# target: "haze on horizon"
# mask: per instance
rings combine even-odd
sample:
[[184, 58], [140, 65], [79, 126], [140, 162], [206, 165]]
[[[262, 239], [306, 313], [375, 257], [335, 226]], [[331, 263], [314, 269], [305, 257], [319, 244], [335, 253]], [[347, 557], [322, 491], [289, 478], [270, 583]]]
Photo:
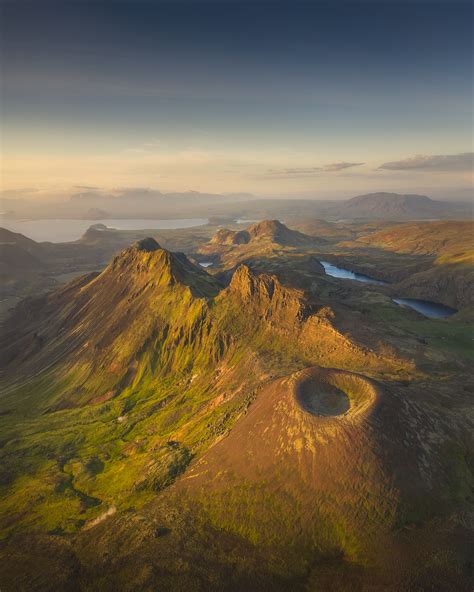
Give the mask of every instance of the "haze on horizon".
[[5, 196], [43, 199], [60, 198], [82, 190], [103, 191], [120, 188], [149, 187], [163, 191], [250, 192], [260, 196], [339, 198], [374, 191], [421, 193], [440, 198], [467, 199], [472, 189], [472, 4], [465, 2], [224, 2], [117, 2], [87, 1], [6, 2], [2, 8], [2, 96], [3, 148], [1, 186]]

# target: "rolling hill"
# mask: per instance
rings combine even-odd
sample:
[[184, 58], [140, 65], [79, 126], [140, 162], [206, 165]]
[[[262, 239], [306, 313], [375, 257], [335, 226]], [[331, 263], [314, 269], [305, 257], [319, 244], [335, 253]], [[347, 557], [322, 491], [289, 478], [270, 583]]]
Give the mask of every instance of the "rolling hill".
[[394, 226], [359, 237], [358, 241], [365, 244], [382, 248], [391, 252], [427, 255], [436, 256], [435, 264], [474, 264], [474, 223], [470, 221], [459, 221], [455, 222], [443, 221], [436, 221], [429, 224], [423, 223], [413, 223]]
[[[466, 308], [474, 303], [474, 223], [470, 221], [459, 222], [441, 221], [409, 223], [390, 226], [378, 231], [360, 235], [355, 241], [339, 243], [342, 247], [347, 247], [358, 260], [357, 253], [363, 252], [366, 259], [369, 249], [372, 256], [381, 253], [380, 268], [386, 268], [394, 264], [383, 260], [383, 253], [393, 253], [395, 257], [395, 264], [398, 268], [393, 274], [397, 281], [396, 290], [417, 298], [437, 301], [456, 308]], [[417, 259], [415, 270], [406, 264], [406, 257]], [[396, 263], [397, 254], [400, 258], [400, 264]]]

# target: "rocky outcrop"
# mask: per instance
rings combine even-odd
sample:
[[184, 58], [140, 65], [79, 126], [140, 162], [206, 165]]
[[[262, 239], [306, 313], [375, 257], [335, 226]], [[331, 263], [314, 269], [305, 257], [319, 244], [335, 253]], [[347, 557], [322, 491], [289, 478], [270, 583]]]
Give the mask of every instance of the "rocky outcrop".
[[286, 246], [304, 246], [312, 243], [313, 239], [297, 231], [288, 228], [278, 220], [265, 220], [251, 225], [247, 230], [239, 231], [234, 231], [226, 229], [220, 229], [211, 240], [209, 244], [226, 246], [239, 245], [261, 241], [265, 241]]
[[257, 240], [268, 240], [274, 243], [289, 246], [302, 246], [312, 242], [311, 238], [297, 231], [290, 229], [278, 220], [266, 220], [253, 224], [248, 228], [248, 232], [252, 241]]
[[226, 229], [220, 229], [216, 234], [210, 241], [211, 244], [227, 246], [244, 244], [249, 243], [250, 237], [247, 231], [234, 231]]
[[229, 286], [227, 292], [245, 303], [259, 310], [262, 317], [267, 318], [277, 316], [282, 322], [297, 323], [308, 317], [312, 310], [310, 305], [304, 300], [303, 292], [295, 289], [283, 287], [276, 277], [265, 273], [257, 274], [253, 272], [245, 265], [240, 265], [234, 273]]

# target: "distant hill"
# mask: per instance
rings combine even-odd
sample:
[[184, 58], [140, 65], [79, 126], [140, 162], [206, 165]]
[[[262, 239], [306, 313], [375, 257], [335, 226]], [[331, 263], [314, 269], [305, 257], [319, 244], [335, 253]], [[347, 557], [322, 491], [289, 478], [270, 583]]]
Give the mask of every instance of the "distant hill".
[[0, 275], [5, 282], [8, 277], [20, 278], [24, 274], [32, 274], [36, 275], [44, 266], [38, 255], [41, 246], [33, 240], [19, 233], [12, 232], [4, 228], [0, 228]]
[[397, 253], [411, 253], [423, 255], [435, 255], [437, 264], [448, 263], [474, 263], [474, 222], [470, 221], [461, 222], [439, 221], [434, 221], [430, 223], [408, 223], [394, 226], [359, 237], [358, 242], [377, 247]]
[[278, 220], [264, 220], [248, 227], [247, 230], [239, 231], [234, 231], [226, 229], [219, 230], [209, 243], [224, 246], [252, 243], [258, 241], [266, 241], [285, 246], [302, 246], [312, 243], [312, 238], [298, 231], [290, 229]]
[[334, 206], [333, 212], [341, 216], [349, 218], [411, 219], [418, 218], [434, 218], [446, 214], [450, 208], [456, 208], [453, 204], [433, 200], [427, 196], [414, 194], [401, 194], [393, 193], [380, 192], [356, 196], [338, 205]]
[[40, 245], [36, 242], [20, 233], [16, 233], [4, 228], [0, 227], [0, 245], [4, 244], [15, 245], [20, 247], [25, 250], [29, 252], [37, 252]]
[[264, 219], [297, 220], [303, 220], [314, 218], [329, 220], [340, 219], [356, 220], [360, 219], [373, 220], [393, 220], [446, 219], [464, 219], [473, 215], [472, 205], [468, 202], [461, 202], [434, 200], [424, 195], [379, 192], [361, 195], [346, 200], [288, 199], [260, 199], [243, 202], [214, 204], [201, 210], [201, 215], [214, 216], [224, 216], [232, 218]]
[[211, 238], [210, 243], [212, 244], [225, 246], [242, 244], [246, 244], [250, 241], [250, 237], [248, 231], [234, 231], [223, 228], [221, 229]]
[[435, 200], [423, 195], [380, 192], [357, 196], [348, 200], [329, 200], [289, 198], [257, 198], [249, 194], [209, 194], [192, 191], [166, 194], [155, 190], [135, 188], [112, 194], [95, 191], [87, 191], [74, 194], [66, 202], [41, 202], [30, 200], [4, 199], [4, 207], [7, 217], [15, 219], [27, 218], [70, 218], [81, 219], [120, 218], [196, 218], [221, 219], [233, 221], [239, 218], [255, 220], [276, 219], [284, 220], [313, 217], [328, 219], [340, 218], [357, 219], [362, 218], [371, 219], [412, 220], [430, 218], [461, 219], [472, 214], [472, 206], [467, 202], [443, 201]]
[[251, 240], [268, 240], [274, 243], [289, 246], [298, 246], [308, 244], [312, 242], [311, 238], [298, 231], [292, 230], [278, 220], [266, 220], [252, 225], [247, 229]]
[[0, 228], [0, 234], [1, 238], [8, 239], [9, 242], [0, 242], [0, 282], [1, 286], [0, 293], [2, 297], [19, 292], [30, 285], [42, 283], [41, 274], [45, 269], [44, 263], [34, 255], [34, 242], [20, 234], [10, 233]]
[[37, 272], [44, 266], [40, 261], [24, 248], [15, 244], [0, 243], [0, 268], [3, 272], [4, 269], [9, 269], [16, 274], [19, 274], [31, 271]]
[[474, 304], [474, 222], [469, 221], [463, 222], [436, 221], [432, 222], [409, 223], [392, 226], [383, 230], [360, 237], [352, 244], [356, 246], [361, 245], [379, 248], [393, 253], [424, 255], [430, 258], [429, 268], [403, 278], [399, 289], [413, 297], [442, 302], [458, 309]]

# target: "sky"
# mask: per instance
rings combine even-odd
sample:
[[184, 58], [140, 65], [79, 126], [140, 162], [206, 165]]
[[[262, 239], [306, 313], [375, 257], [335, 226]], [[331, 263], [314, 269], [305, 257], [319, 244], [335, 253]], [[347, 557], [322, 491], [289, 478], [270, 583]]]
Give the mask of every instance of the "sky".
[[370, 191], [422, 192], [437, 197], [466, 197], [472, 185], [473, 115], [472, 66], [472, 2], [388, 1], [275, 2], [176, 0], [172, 2], [145, 0], [40, 1], [7, 0], [2, 3], [1, 55], [2, 59], [2, 163], [1, 188], [9, 194], [47, 196], [63, 193], [78, 185], [101, 188], [148, 187], [164, 191], [251, 192], [261, 196], [344, 197]]

